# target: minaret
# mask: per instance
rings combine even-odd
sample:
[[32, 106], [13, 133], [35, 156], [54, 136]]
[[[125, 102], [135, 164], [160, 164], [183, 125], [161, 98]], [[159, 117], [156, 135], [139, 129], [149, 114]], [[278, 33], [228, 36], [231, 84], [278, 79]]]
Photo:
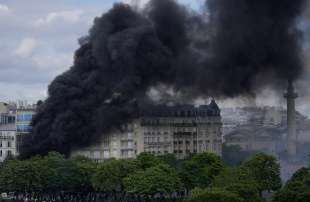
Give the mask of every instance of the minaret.
[[287, 93], [284, 94], [284, 98], [288, 99], [287, 100], [287, 151], [289, 156], [295, 156], [297, 152], [297, 140], [296, 127], [295, 108], [295, 100], [298, 96], [296, 92], [295, 93], [293, 83], [290, 79], [288, 83]]

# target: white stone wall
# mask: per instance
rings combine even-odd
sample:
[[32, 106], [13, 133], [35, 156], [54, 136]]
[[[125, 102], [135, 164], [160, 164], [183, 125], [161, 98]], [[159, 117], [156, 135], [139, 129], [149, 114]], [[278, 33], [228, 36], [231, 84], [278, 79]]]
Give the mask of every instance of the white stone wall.
[[[115, 131], [110, 134], [102, 136], [99, 144], [86, 148], [77, 150], [72, 153], [72, 155], [80, 155], [100, 161], [111, 158], [122, 159], [135, 158], [139, 153], [146, 152], [156, 155], [161, 155], [169, 153], [175, 154], [177, 158], [184, 158], [192, 153], [212, 152], [218, 155], [222, 155], [222, 125], [220, 117], [210, 117], [198, 119], [193, 117], [183, 118], [171, 118], [149, 119], [155, 123], [151, 124], [144, 124], [141, 119], [136, 120], [132, 123], [127, 125], [120, 131]], [[179, 124], [186, 124], [183, 126]]]
[[14, 131], [0, 131], [0, 162], [1, 162], [6, 159], [8, 155], [12, 155], [15, 156], [17, 155], [16, 148], [16, 132]]

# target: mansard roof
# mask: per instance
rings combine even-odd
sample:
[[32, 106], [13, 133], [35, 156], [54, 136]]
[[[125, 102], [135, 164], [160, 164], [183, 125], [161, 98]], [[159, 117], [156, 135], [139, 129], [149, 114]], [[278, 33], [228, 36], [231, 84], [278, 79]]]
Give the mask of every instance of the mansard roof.
[[195, 105], [179, 105], [181, 104], [171, 106], [167, 105], [147, 105], [143, 106], [140, 110], [140, 115], [144, 117], [201, 117], [216, 116], [220, 116], [220, 110], [214, 100], [213, 99], [209, 105], [201, 105], [198, 107], [193, 106]]

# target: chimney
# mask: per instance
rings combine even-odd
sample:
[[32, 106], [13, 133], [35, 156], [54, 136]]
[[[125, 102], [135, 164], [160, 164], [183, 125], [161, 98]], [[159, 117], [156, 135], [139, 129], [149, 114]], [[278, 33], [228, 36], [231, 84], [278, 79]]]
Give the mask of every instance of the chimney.
[[293, 83], [290, 79], [288, 82], [287, 94], [286, 92], [283, 97], [287, 99], [287, 151], [289, 156], [295, 156], [297, 152], [297, 138], [296, 131], [295, 104], [295, 100], [298, 96], [296, 92], [295, 93]]

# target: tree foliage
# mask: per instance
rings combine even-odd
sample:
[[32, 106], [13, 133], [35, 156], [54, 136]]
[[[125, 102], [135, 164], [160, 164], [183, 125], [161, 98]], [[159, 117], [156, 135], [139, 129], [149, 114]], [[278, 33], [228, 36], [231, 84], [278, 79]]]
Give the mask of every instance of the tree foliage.
[[223, 162], [222, 161], [219, 157], [214, 154], [208, 153], [201, 153], [203, 154], [199, 154], [195, 155], [190, 159], [184, 162], [181, 173], [182, 180], [185, 185], [187, 189], [192, 189], [196, 187], [203, 188], [205, 188], [209, 186], [213, 181], [216, 176], [223, 170], [224, 166]]
[[234, 193], [241, 197], [245, 202], [259, 202], [263, 201], [259, 194], [258, 184], [248, 170], [241, 169], [240, 167], [235, 167], [231, 168], [225, 168], [219, 175], [215, 177], [213, 185], [213, 187], [224, 189]]
[[46, 192], [69, 191], [80, 191], [86, 188], [89, 188], [90, 183], [89, 178], [90, 174], [93, 170], [94, 164], [89, 161], [85, 162], [71, 159], [65, 159], [64, 156], [54, 152], [50, 152], [46, 157], [36, 156], [30, 159], [21, 161], [19, 160], [9, 160], [2, 165], [0, 175], [0, 190], [4, 191], [21, 192], [42, 191]]
[[148, 168], [155, 166], [163, 162], [157, 157], [151, 154], [147, 153], [142, 153], [138, 155], [136, 159], [137, 166], [142, 169], [145, 170]]
[[291, 179], [287, 182], [283, 188], [276, 193], [273, 199], [273, 202], [306, 202], [310, 201], [310, 168], [302, 168], [295, 173]]
[[110, 160], [98, 166], [98, 168], [95, 173], [92, 179], [92, 183], [94, 188], [98, 191], [102, 191], [106, 192], [113, 191], [123, 191], [124, 187], [123, 183], [123, 179], [129, 175], [130, 174], [137, 171], [138, 168], [136, 162], [131, 160]]
[[124, 181], [126, 189], [128, 193], [136, 194], [144, 196], [153, 196], [156, 194], [169, 194], [180, 191], [181, 187], [181, 181], [176, 171], [167, 165], [165, 164], [160, 164], [153, 167], [148, 168], [145, 170], [137, 172], [128, 176]]
[[281, 188], [280, 167], [280, 166], [276, 159], [272, 156], [260, 153], [261, 154], [256, 154], [253, 158], [243, 163], [242, 168], [246, 172], [248, 171], [254, 178], [257, 184], [261, 194], [262, 194], [263, 191], [276, 191]]
[[[241, 165], [232, 167], [225, 166], [220, 157], [209, 153], [197, 154], [180, 161], [170, 154], [157, 157], [151, 154], [143, 153], [133, 160], [110, 160], [98, 163], [83, 157], [66, 158], [59, 153], [51, 152], [45, 156], [35, 156], [30, 159], [24, 160], [9, 159], [0, 165], [0, 192], [17, 192], [21, 193], [28, 192], [56, 194], [61, 192], [74, 193], [85, 193], [100, 192], [116, 198], [112, 199], [121, 201], [126, 197], [156, 198], [157, 196], [166, 197], [173, 196], [177, 193], [194, 193], [188, 201], [215, 201], [262, 202], [261, 191], [274, 191], [280, 188], [279, 166], [274, 157], [263, 154], [258, 154]], [[309, 169], [301, 169], [293, 177], [274, 197], [274, 202], [303, 202], [308, 200], [310, 188]]]

